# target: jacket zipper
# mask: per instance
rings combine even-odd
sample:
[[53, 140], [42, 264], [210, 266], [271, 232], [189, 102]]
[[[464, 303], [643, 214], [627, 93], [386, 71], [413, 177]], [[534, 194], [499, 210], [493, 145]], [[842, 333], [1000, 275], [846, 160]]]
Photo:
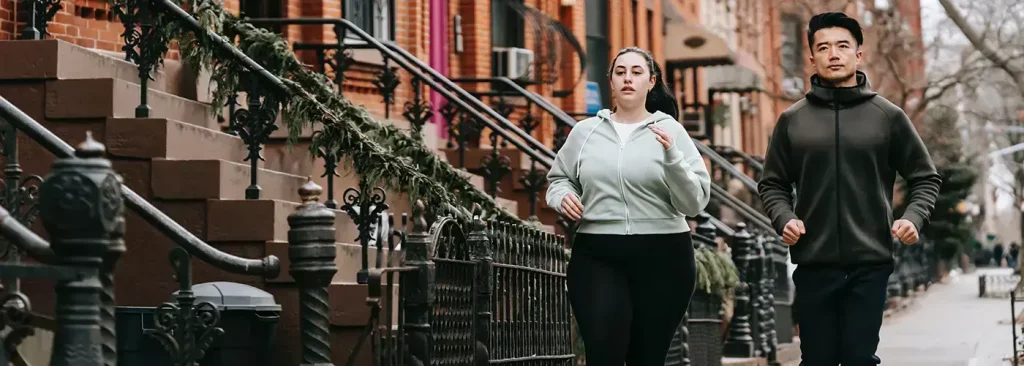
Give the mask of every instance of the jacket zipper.
[[[626, 143], [630, 140], [632, 135], [639, 129], [645, 127], [644, 124], [633, 129], [623, 142], [620, 138], [620, 145], [617, 158], [617, 171], [619, 180], [620, 190], [623, 202], [626, 225], [626, 235], [631, 234], [631, 225], [629, 217], [629, 213], [628, 200], [626, 199], [626, 195], [624, 187], [624, 182], [621, 171], [621, 157]], [[619, 136], [616, 130], [616, 137]]]
[[842, 232], [841, 215], [842, 211], [841, 206], [841, 197], [840, 192], [841, 178], [839, 170], [840, 166], [840, 145], [839, 112], [840, 109], [837, 97], [837, 92], [833, 90], [833, 105], [835, 113], [835, 117], [834, 121], [835, 125], [835, 175], [836, 209], [837, 219], [836, 224], [837, 234], [836, 239], [840, 257], [839, 261], [842, 266], [845, 266], [846, 258], [844, 251], [844, 247], [842, 244]]

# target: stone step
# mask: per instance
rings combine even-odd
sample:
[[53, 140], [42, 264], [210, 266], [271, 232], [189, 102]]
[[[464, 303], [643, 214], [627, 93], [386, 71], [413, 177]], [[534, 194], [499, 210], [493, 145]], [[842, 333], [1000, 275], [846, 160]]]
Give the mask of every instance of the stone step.
[[[245, 190], [250, 184], [250, 165], [217, 159], [203, 160], [177, 160], [155, 159], [152, 162], [152, 192], [154, 198], [185, 200], [214, 199], [245, 199]], [[295, 201], [299, 187], [307, 181], [307, 177], [299, 176], [266, 169], [258, 169], [258, 184], [261, 188], [260, 198], [287, 201]]]
[[[81, 79], [108, 78], [118, 79], [136, 83], [140, 82], [137, 66], [124, 60], [124, 52], [117, 53], [86, 48], [60, 40], [48, 39], [28, 41], [0, 41], [0, 55], [4, 55], [0, 60], [0, 80]], [[176, 60], [164, 60], [164, 64], [151, 75], [156, 79], [149, 82], [149, 88], [195, 100], [197, 92], [196, 76]]]
[[[125, 80], [109, 78], [54, 80], [46, 82], [45, 117], [51, 120], [105, 118], [111, 117], [122, 118], [135, 118], [135, 108], [140, 104], [140, 85]], [[148, 93], [148, 104], [151, 109], [150, 116], [181, 121], [219, 131], [219, 125], [209, 105], [151, 89]]]
[[[246, 146], [239, 137], [206, 128], [174, 120], [159, 118], [142, 119], [126, 118], [107, 118], [105, 137], [110, 156], [115, 157], [154, 159], [177, 162], [173, 163], [154, 163], [154, 167], [160, 164], [183, 164], [196, 166], [186, 161], [209, 161], [220, 160], [231, 164], [237, 173], [245, 175], [244, 186], [239, 186], [244, 198], [244, 187], [248, 186], [249, 163], [244, 161], [247, 153]], [[264, 155], [268, 161], [260, 161], [261, 174], [283, 173], [299, 180], [304, 176], [313, 178], [315, 182], [326, 190], [328, 185], [323, 173], [322, 159], [313, 159], [307, 144], [300, 142], [290, 148], [286, 146], [270, 146]], [[337, 168], [340, 177], [335, 177], [334, 198], [342, 206], [345, 192], [348, 188], [359, 186], [357, 176], [344, 165]], [[396, 217], [411, 212], [407, 195], [386, 190], [386, 202]], [[482, 189], [484, 184], [482, 177], [468, 173], [462, 172], [475, 186]], [[171, 179], [170, 173], [154, 169], [154, 186], [159, 185], [160, 177]], [[292, 191], [289, 196], [274, 198], [290, 202], [298, 201], [297, 194]], [[499, 199], [500, 203], [511, 210], [515, 210], [514, 201]], [[197, 196], [181, 196], [179, 192], [174, 195], [159, 198], [194, 199]], [[238, 192], [228, 192], [231, 195], [219, 198], [236, 197]], [[261, 176], [259, 183], [262, 188], [265, 184]], [[327, 202], [327, 194], [323, 194], [322, 201]], [[169, 192], [162, 187], [160, 192]]]
[[179, 121], [162, 118], [139, 119], [131, 118], [107, 118], [106, 123], [106, 145], [109, 156], [152, 159], [156, 158], [180, 160], [197, 159], [218, 159], [236, 162], [243, 162], [247, 154], [247, 147], [239, 137], [207, 128]]
[[[214, 242], [253, 241], [274, 241], [287, 242], [289, 226], [286, 218], [296, 211], [301, 205], [297, 203], [285, 201], [265, 200], [210, 200], [207, 204], [207, 235], [206, 240]], [[359, 231], [354, 221], [344, 210], [333, 210], [335, 217], [336, 240], [339, 242], [358, 243]], [[401, 215], [396, 213], [393, 227], [401, 225]]]

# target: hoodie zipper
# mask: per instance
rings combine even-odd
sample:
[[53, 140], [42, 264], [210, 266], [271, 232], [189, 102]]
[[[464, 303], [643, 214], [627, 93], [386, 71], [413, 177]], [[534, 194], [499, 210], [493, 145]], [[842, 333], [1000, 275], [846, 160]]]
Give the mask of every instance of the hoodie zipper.
[[[621, 167], [622, 155], [625, 146], [636, 131], [645, 127], [653, 122], [640, 122], [641, 125], [633, 129], [626, 137], [625, 141], [620, 140], [619, 149], [617, 157], [617, 171], [624, 210], [626, 225], [626, 235], [631, 234], [631, 224], [629, 216], [629, 209], [624, 186], [624, 181], [622, 177]], [[618, 137], [618, 132], [614, 133]]]
[[[626, 224], [626, 233], [627, 235], [631, 233], [631, 228], [629, 214], [628, 200], [626, 199], [626, 195], [624, 187], [624, 181], [622, 177], [621, 166], [622, 154], [625, 146], [637, 129], [644, 127], [642, 126], [638, 126], [627, 136], [625, 141], [620, 141], [619, 145], [619, 150], [617, 156], [617, 170], [619, 181], [621, 195], [624, 208], [624, 212]], [[619, 136], [616, 131], [616, 136]]]
[[837, 95], [837, 91], [833, 91], [833, 104], [835, 116], [834, 120], [835, 126], [835, 177], [836, 211], [837, 217], [836, 224], [837, 234], [836, 238], [840, 256], [839, 260], [841, 265], [845, 266], [846, 257], [842, 243], [842, 223], [841, 218], [842, 208], [840, 191], [841, 181], [841, 176], [839, 171], [840, 167], [840, 139], [839, 116], [840, 109]]

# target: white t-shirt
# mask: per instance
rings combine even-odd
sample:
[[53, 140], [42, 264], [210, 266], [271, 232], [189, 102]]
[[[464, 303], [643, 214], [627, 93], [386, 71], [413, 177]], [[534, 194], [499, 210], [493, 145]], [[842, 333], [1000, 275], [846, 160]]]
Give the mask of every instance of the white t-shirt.
[[623, 123], [612, 121], [614, 127], [620, 138], [621, 144], [624, 145], [628, 137], [634, 130], [643, 125], [643, 122], [633, 123]]

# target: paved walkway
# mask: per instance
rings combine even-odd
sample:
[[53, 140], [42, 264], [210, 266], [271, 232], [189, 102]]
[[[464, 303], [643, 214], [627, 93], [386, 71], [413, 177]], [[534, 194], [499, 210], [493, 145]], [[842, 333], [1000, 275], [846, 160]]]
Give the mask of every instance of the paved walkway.
[[[881, 331], [881, 340], [878, 353], [883, 365], [906, 366], [995, 366], [1012, 365], [1008, 359], [1012, 351], [1012, 335], [1009, 323], [1011, 317], [1009, 299], [990, 299], [978, 297], [978, 274], [1001, 270], [983, 269], [971, 274], [952, 275], [945, 283], [933, 285], [927, 292], [915, 299], [914, 303], [886, 320]], [[1018, 314], [1024, 307], [1024, 302], [1018, 304]]]

